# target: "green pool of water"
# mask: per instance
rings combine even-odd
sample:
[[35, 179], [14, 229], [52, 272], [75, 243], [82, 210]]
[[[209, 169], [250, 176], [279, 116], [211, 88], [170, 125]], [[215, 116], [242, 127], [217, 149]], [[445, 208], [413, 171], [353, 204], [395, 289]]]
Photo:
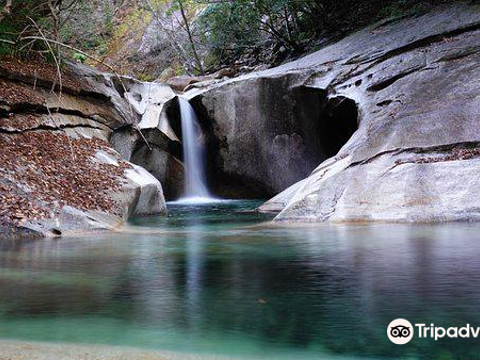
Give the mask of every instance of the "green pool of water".
[[223, 202], [204, 206], [171, 206], [169, 218], [136, 219], [121, 233], [13, 243], [0, 240], [0, 338], [94, 344], [107, 344], [254, 359], [452, 359], [480, 359], [478, 339], [413, 339], [408, 345], [400, 346], [390, 343], [386, 333], [387, 325], [395, 318], [403, 317], [414, 323], [434, 323], [439, 326], [480, 326], [480, 226], [472, 224], [423, 225], [307, 226], [268, 226], [269, 217], [252, 212], [258, 202]]

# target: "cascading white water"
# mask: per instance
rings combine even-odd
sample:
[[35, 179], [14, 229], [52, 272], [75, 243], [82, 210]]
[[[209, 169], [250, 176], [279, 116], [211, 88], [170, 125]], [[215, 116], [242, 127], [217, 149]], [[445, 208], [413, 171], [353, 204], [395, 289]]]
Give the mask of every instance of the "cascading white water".
[[204, 150], [200, 140], [201, 132], [194, 109], [186, 99], [179, 98], [181, 117], [183, 150], [184, 154], [185, 176], [185, 193], [182, 201], [193, 202], [207, 202], [212, 200], [207, 187], [206, 182], [204, 156]]

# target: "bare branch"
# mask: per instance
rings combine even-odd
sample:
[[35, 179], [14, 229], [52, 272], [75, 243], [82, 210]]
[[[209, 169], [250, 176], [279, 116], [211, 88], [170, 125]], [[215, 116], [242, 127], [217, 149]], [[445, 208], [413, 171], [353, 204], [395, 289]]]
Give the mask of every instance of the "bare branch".
[[17, 44], [13, 41], [4, 39], [0, 39], [0, 42], [12, 45], [13, 45]]
[[[61, 72], [59, 58], [58, 60], [48, 40], [41, 29], [32, 18], [29, 17], [29, 18], [41, 36], [39, 39], [45, 42], [54, 59], [57, 70], [57, 72], [59, 83], [59, 93], [58, 102], [60, 102], [62, 95], [62, 76]], [[52, 86], [52, 91], [55, 89], [56, 81], [55, 81]]]

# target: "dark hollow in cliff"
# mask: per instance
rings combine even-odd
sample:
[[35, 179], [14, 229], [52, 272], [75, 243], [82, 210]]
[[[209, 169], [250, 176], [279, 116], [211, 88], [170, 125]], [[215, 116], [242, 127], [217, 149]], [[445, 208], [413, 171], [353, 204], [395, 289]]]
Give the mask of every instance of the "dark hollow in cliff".
[[[170, 125], [180, 141], [182, 140], [181, 119], [181, 115], [179, 102], [178, 97], [175, 97], [165, 105], [165, 109]], [[181, 159], [182, 157], [182, 151], [178, 154]]]
[[339, 96], [328, 100], [325, 108], [320, 117], [319, 132], [319, 137], [321, 146], [326, 157], [329, 158], [335, 156], [351, 137], [358, 128], [358, 111], [356, 103], [352, 100], [345, 97]]
[[[342, 96], [329, 98], [326, 90], [296, 84], [297, 80], [294, 76], [288, 75], [283, 77], [256, 79], [237, 86], [234, 99], [229, 92], [215, 92], [206, 96], [200, 95], [192, 99], [191, 103], [196, 112], [207, 142], [207, 175], [210, 188], [215, 195], [231, 198], [266, 198], [274, 196], [291, 185], [305, 178], [323, 161], [337, 154], [358, 128], [358, 112], [356, 103], [352, 100]], [[179, 134], [178, 126], [172, 125]], [[174, 115], [170, 119], [176, 122]]]

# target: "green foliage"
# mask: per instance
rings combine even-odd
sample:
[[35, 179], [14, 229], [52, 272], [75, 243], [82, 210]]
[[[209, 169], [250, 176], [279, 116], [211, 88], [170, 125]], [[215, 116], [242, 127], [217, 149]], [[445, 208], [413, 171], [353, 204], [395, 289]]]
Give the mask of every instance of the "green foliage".
[[166, 17], [173, 15], [175, 12], [180, 11], [183, 6], [183, 9], [189, 11], [189, 10], [193, 10], [195, 9], [198, 2], [194, 0], [173, 0], [170, 5], [165, 12]]
[[218, 58], [219, 63], [228, 58], [236, 57], [247, 49], [255, 48], [270, 40], [281, 45], [293, 52], [300, 51], [315, 38], [315, 32], [318, 27], [319, 14], [321, 11], [318, 0], [254, 0], [238, 0], [233, 2], [220, 2], [210, 4], [202, 13], [198, 21], [203, 42], [207, 43]]
[[400, 0], [396, 2], [393, 2], [385, 6], [380, 12], [380, 17], [396, 17], [400, 16], [404, 13], [406, 4], [409, 3], [405, 0]]
[[412, 2], [408, 0], [397, 0], [386, 4], [379, 12], [379, 18], [395, 18], [400, 17], [407, 13], [421, 13], [424, 9], [425, 4], [420, 3], [412, 4]]
[[4, 42], [0, 42], [0, 56], [2, 56], [11, 55], [14, 51], [15, 47], [11, 44], [7, 43], [7, 41], [15, 41], [15, 37], [9, 34], [13, 33], [11, 25], [6, 23], [7, 22], [1, 22], [0, 25], [0, 31], [2, 39], [6, 41]]
[[175, 69], [176, 75], [176, 76], [180, 76], [185, 75], [185, 73], [183, 67], [180, 66]]
[[207, 61], [213, 66], [234, 61], [247, 52], [264, 54], [268, 51], [296, 56], [318, 48], [317, 43], [320, 38], [326, 37], [340, 36], [382, 18], [389, 17], [396, 17], [413, 12], [420, 6], [416, 0], [238, 0], [234, 1], [198, 0], [208, 4], [206, 8], [200, 15], [196, 23], [200, 40], [209, 50]]
[[138, 79], [141, 81], [148, 82], [152, 82], [156, 79], [152, 75], [143, 73], [139, 73], [138, 75]]
[[[26, 36], [35, 31], [35, 24], [39, 26], [44, 26], [48, 21], [45, 20], [46, 9], [36, 0], [14, 0], [11, 13], [5, 16], [0, 23], [0, 37], [3, 41], [0, 44], [0, 55], [9, 55], [26, 56], [29, 50], [45, 50], [45, 43], [41, 42], [37, 42], [33, 43], [28, 46], [21, 46], [18, 42], [20, 35]], [[11, 42], [15, 44], [6, 43]]]
[[[41, 50], [42, 56], [53, 58], [51, 48], [58, 50], [54, 44], [47, 46], [45, 41], [28, 39], [18, 40], [32, 35], [56, 40], [110, 62], [119, 67], [145, 78], [145, 74], [168, 66], [190, 74], [203, 74], [204, 70], [213, 71], [240, 61], [248, 65], [255, 65], [261, 62], [275, 64], [317, 49], [327, 41], [346, 34], [381, 17], [397, 17], [416, 10], [417, 0], [138, 0], [14, 0], [11, 14], [0, 20], [0, 55], [28, 56], [31, 50]], [[79, 62], [88, 62], [81, 53], [64, 49], [66, 55]], [[141, 40], [147, 52], [136, 53]], [[154, 30], [158, 33], [151, 43], [147, 41], [153, 32], [148, 30]], [[153, 18], [158, 23], [157, 28], [151, 27]], [[55, 10], [48, 6], [48, 1], [53, 1]], [[144, 56], [156, 57], [150, 62]], [[5, 1], [0, 0], [0, 9]]]
[[64, 22], [60, 32], [62, 42], [68, 43], [84, 51], [97, 51], [101, 54], [106, 52], [108, 48], [108, 43], [113, 34], [115, 28], [113, 20], [114, 15], [114, 11], [109, 1], [76, 0], [71, 8], [60, 15], [62, 18], [71, 20]]
[[198, 23], [201, 28], [201, 32], [203, 35], [202, 40], [210, 45], [216, 52], [231, 51], [240, 51], [257, 43], [259, 36], [258, 28], [261, 15], [257, 8], [247, 5], [250, 3], [245, 0], [240, 0], [235, 2], [213, 4], [207, 7], [201, 15]]
[[73, 55], [73, 59], [78, 62], [83, 63], [87, 60], [87, 57], [83, 54], [76, 52]]

